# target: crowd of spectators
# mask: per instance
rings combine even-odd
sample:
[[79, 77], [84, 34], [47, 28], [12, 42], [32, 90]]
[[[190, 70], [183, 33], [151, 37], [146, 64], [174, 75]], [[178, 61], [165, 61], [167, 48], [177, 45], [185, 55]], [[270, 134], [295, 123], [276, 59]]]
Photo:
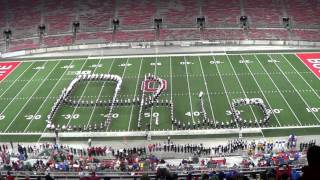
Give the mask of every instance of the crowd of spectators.
[[[212, 146], [206, 146], [202, 144], [178, 144], [170, 140], [160, 143], [151, 143], [143, 147], [119, 148], [114, 148], [106, 146], [90, 146], [86, 148], [76, 148], [68, 145], [54, 144], [49, 143], [34, 145], [25, 145], [19, 144], [15, 146], [11, 144], [2, 144], [0, 150], [0, 167], [2, 171], [14, 172], [23, 171], [28, 171], [33, 174], [44, 174], [49, 175], [54, 172], [70, 172], [77, 173], [82, 177], [90, 176], [90, 172], [98, 172], [94, 176], [102, 172], [126, 172], [132, 175], [142, 174], [149, 171], [154, 172], [158, 177], [167, 176], [175, 176], [185, 174], [186, 177], [201, 173], [205, 173], [204, 177], [212, 178], [213, 177], [221, 178], [236, 177], [243, 176], [243, 174], [239, 173], [239, 169], [250, 171], [265, 168], [261, 176], [279, 176], [285, 173], [290, 177], [299, 177], [300, 173], [291, 168], [306, 164], [305, 156], [308, 149], [312, 149], [316, 144], [315, 140], [300, 143], [300, 147], [296, 145], [296, 137], [292, 137], [287, 140], [271, 141], [260, 140], [256, 141], [252, 141], [240, 139], [231, 140], [224, 144]], [[308, 157], [309, 167], [301, 169], [304, 172], [310, 173], [318, 162], [310, 160]], [[176, 154], [177, 158], [169, 158], [165, 156], [171, 153]], [[241, 160], [237, 162], [234, 162], [227, 157], [235, 157]], [[178, 158], [180, 154], [184, 154], [183, 158]], [[317, 147], [312, 151], [318, 151]], [[308, 153], [314, 153], [309, 150]]]

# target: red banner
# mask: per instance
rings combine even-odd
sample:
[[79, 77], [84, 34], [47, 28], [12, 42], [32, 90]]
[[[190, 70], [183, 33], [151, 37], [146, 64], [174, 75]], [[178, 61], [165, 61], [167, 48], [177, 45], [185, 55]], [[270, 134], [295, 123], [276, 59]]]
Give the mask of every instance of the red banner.
[[7, 77], [20, 63], [21, 62], [0, 62], [0, 81], [1, 81]]
[[319, 80], [320, 78], [320, 53], [308, 53], [306, 54], [296, 54], [305, 65], [318, 77]]

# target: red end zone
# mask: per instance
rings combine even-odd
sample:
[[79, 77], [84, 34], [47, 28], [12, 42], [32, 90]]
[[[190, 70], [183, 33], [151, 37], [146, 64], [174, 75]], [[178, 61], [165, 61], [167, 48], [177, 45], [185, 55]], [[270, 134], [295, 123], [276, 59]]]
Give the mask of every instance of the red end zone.
[[319, 80], [320, 78], [320, 53], [308, 53], [306, 54], [296, 54], [303, 63], [318, 77]]
[[20, 63], [21, 62], [0, 62], [0, 81], [1, 81], [7, 77]]

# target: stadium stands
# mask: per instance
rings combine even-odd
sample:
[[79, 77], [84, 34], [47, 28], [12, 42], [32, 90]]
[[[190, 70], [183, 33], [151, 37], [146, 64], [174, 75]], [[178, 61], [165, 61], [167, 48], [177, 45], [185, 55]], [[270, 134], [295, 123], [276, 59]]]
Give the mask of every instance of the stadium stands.
[[188, 28], [192, 27], [196, 27], [196, 19], [199, 14], [199, 7], [197, 1], [189, 0], [174, 0], [176, 1], [168, 0], [164, 0], [159, 2], [159, 16], [163, 18], [164, 22], [168, 28], [173, 27], [179, 28], [184, 27], [188, 27]]
[[159, 40], [200, 40], [200, 31], [197, 29], [179, 29], [175, 30], [163, 29], [164, 30], [160, 30]]
[[112, 32], [82, 32], [77, 34], [76, 43], [77, 44], [83, 44], [100, 43], [105, 43], [112, 42]]
[[267, 39], [270, 40], [285, 40], [289, 38], [289, 35], [288, 30], [284, 29], [249, 29], [248, 32], [248, 39], [261, 40]]
[[114, 16], [115, 2], [115, 0], [91, 0], [89, 1], [83, 0], [78, 3], [78, 13], [80, 25], [80, 30], [84, 32], [85, 31], [87, 32], [104, 31], [111, 28], [111, 20]]
[[[293, 140], [291, 137], [287, 140], [272, 141], [258, 140], [255, 141], [239, 139], [230, 140], [227, 144], [217, 144], [214, 146], [206, 146], [202, 144], [177, 144], [170, 140], [162, 143], [151, 142], [143, 146], [138, 146], [119, 148], [112, 147], [109, 145], [105, 145], [86, 147], [50, 143], [24, 144], [11, 145], [7, 143], [0, 144], [1, 165], [0, 171], [6, 170], [10, 169], [12, 175], [21, 177], [33, 171], [38, 173], [32, 175], [39, 175], [46, 171], [51, 173], [57, 177], [65, 176], [70, 178], [72, 177], [83, 176], [92, 171], [96, 172], [100, 176], [129, 177], [134, 174], [140, 176], [144, 173], [148, 173], [151, 176], [160, 176], [159, 171], [164, 170], [175, 173], [181, 177], [190, 176], [196, 177], [206, 174], [211, 176], [230, 177], [237, 177], [240, 175], [257, 175], [264, 176], [268, 175], [271, 179], [275, 178], [277, 179], [284, 173], [290, 173], [289, 176], [294, 176], [299, 177], [301, 173], [297, 172], [306, 162], [306, 156], [317, 156], [319, 149], [315, 140], [303, 141], [297, 144], [295, 136]], [[312, 163], [308, 157], [309, 167], [317, 169], [318, 159], [312, 159]], [[37, 159], [37, 161], [29, 161], [30, 165], [21, 166], [24, 162], [28, 162], [29, 159]], [[129, 171], [131, 175], [127, 175]]]
[[66, 35], [62, 36], [56, 36], [44, 37], [43, 39], [43, 43], [45, 47], [51, 47], [60, 46], [64, 46], [71, 45], [72, 43], [72, 37], [73, 39], [72, 35]]
[[202, 5], [202, 13], [207, 19], [206, 26], [209, 27], [238, 27], [239, 18], [241, 14], [240, 11], [240, 4], [238, 0], [231, 0], [226, 3], [226, 1], [222, 0], [214, 0], [216, 1], [208, 0], [203, 0]]
[[29, 1], [31, 2], [25, 3], [24, 1], [18, 0], [11, 0], [7, 2], [9, 7], [7, 10], [8, 10], [8, 16], [7, 14], [8, 21], [8, 25], [12, 31], [14, 35], [15, 38], [27, 38], [31, 36], [36, 36], [38, 31], [37, 32], [37, 28], [40, 22], [41, 16], [39, 3], [41, 5], [40, 0]]
[[115, 42], [132, 42], [149, 41], [155, 41], [155, 32], [153, 31], [125, 31], [127, 32], [121, 31], [117, 31], [115, 34]]
[[45, 22], [47, 25], [47, 33], [49, 34], [70, 33], [72, 30], [72, 23], [75, 18], [75, 1], [71, 0], [69, 1], [57, 0], [54, 0], [50, 1], [44, 1], [45, 3], [45, 8], [44, 6], [45, 12]]
[[[314, 0], [306, 1], [290, 0], [232, 0], [227, 3], [222, 0], [205, 0], [201, 1], [187, 0], [165, 0], [161, 1], [143, 0], [138, 2], [126, 0], [117, 1], [115, 0], [67, 1], [58, 0], [46, 1], [34, 0], [27, 3], [21, 0], [12, 0], [8, 1], [0, 1], [0, 30], [2, 34], [0, 38], [0, 52], [35, 48], [40, 47], [48, 47], [78, 44], [118, 42], [149, 41], [158, 40], [162, 41], [185, 40], [244, 40], [248, 39], [261, 40], [289, 40], [320, 41], [319, 31], [320, 23], [319, 18], [320, 14], [318, 1]], [[38, 40], [29, 40], [38, 38], [38, 27], [42, 22], [45, 26], [45, 31], [43, 45], [37, 44]], [[248, 30], [239, 29], [239, 18], [242, 14], [248, 16], [249, 26]], [[293, 29], [289, 31], [282, 29], [282, 16], [289, 16], [291, 20]], [[7, 49], [3, 31], [8, 28], [12, 31], [11, 43]], [[198, 30], [196, 18], [200, 16], [205, 16], [205, 25], [203, 30]], [[80, 24], [75, 41], [73, 41], [72, 23], [77, 20]], [[161, 27], [159, 31], [154, 30], [154, 17], [163, 19]], [[112, 18], [118, 18], [120, 23], [116, 31], [112, 33], [113, 29]]]
[[156, 9], [156, 1], [150, 0], [141, 0], [137, 1], [127, 0], [121, 0], [123, 1], [119, 1], [118, 16], [120, 21], [120, 28], [123, 29], [148, 29], [153, 28], [153, 20], [155, 15]]
[[295, 29], [297, 30], [292, 30], [292, 40], [297, 40], [314, 41], [320, 41], [320, 31], [316, 29], [317, 30], [311, 30]]
[[294, 27], [304, 28], [309, 27], [318, 27], [319, 29], [320, 23], [320, 19], [317, 17], [320, 17], [320, 8], [319, 1], [315, 0], [304, 1], [296, 0], [285, 0], [285, 3], [287, 7], [287, 11], [290, 18], [291, 16]]
[[[4, 2], [5, 1], [0, 1], [0, 31], [1, 33], [5, 30], [6, 26], [6, 6]], [[3, 38], [2, 33], [0, 36], [0, 42]]]
[[205, 29], [204, 32], [204, 39], [213, 40], [224, 40], [229, 39], [242, 40], [246, 39], [245, 37], [244, 30], [240, 29]]
[[248, 16], [250, 24], [250, 26], [259, 27], [280, 27], [282, 19], [283, 16], [281, 11], [282, 11], [280, 0], [245, 0], [245, 6], [244, 10], [246, 15]]
[[39, 48], [39, 39], [37, 38], [35, 39], [27, 39], [15, 40], [11, 41], [11, 42], [9, 46], [9, 51], [16, 51], [28, 49], [34, 49]]

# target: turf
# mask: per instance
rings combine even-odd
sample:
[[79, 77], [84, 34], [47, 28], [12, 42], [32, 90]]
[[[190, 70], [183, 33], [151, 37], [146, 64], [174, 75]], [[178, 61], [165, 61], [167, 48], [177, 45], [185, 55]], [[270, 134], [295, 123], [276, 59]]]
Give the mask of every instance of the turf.
[[[45, 132], [46, 117], [63, 88], [67, 87], [70, 82], [75, 76], [75, 71], [89, 71], [93, 73], [107, 73], [116, 74], [124, 78], [119, 98], [132, 98], [141, 96], [141, 83], [145, 74], [152, 73], [168, 81], [168, 88], [160, 98], [174, 101], [176, 117], [186, 123], [200, 120], [199, 113], [200, 104], [198, 96], [199, 92], [203, 90], [207, 114], [216, 121], [222, 122], [229, 121], [232, 117], [228, 114], [230, 102], [236, 98], [262, 98], [268, 106], [276, 112], [271, 118], [270, 125], [276, 130], [280, 127], [293, 126], [311, 126], [320, 124], [320, 102], [319, 96], [320, 86], [319, 79], [293, 54], [245, 54], [194, 56], [139, 57], [129, 58], [111, 58], [81, 59], [77, 58], [66, 60], [51, 59], [47, 61], [30, 60], [24, 61], [4, 80], [0, 82], [0, 110], [2, 117], [0, 121], [0, 129], [1, 133], [18, 132]], [[102, 122], [106, 113], [106, 108], [100, 107], [72, 107], [65, 104], [54, 117], [54, 121], [60, 124], [77, 125], [90, 124]], [[74, 98], [85, 100], [110, 99], [113, 95], [115, 84], [108, 82], [82, 82], [72, 94]], [[117, 107], [114, 112], [115, 119], [107, 130], [111, 131], [137, 131], [137, 120], [139, 108], [135, 106], [127, 107]], [[165, 130], [173, 128], [170, 121], [170, 110], [163, 107], [153, 107], [142, 116], [142, 130], [150, 126], [152, 130]], [[262, 114], [257, 108], [246, 106], [239, 109], [243, 111], [241, 115], [244, 119], [255, 121], [262, 118]], [[266, 135], [277, 135], [277, 131], [268, 129]], [[283, 135], [284, 131], [291, 132], [295, 130], [280, 130], [278, 135]], [[307, 108], [319, 108], [314, 112], [308, 112]], [[157, 118], [160, 124], [155, 124]], [[312, 128], [312, 134], [317, 131]], [[35, 67], [44, 67], [39, 70]]]

